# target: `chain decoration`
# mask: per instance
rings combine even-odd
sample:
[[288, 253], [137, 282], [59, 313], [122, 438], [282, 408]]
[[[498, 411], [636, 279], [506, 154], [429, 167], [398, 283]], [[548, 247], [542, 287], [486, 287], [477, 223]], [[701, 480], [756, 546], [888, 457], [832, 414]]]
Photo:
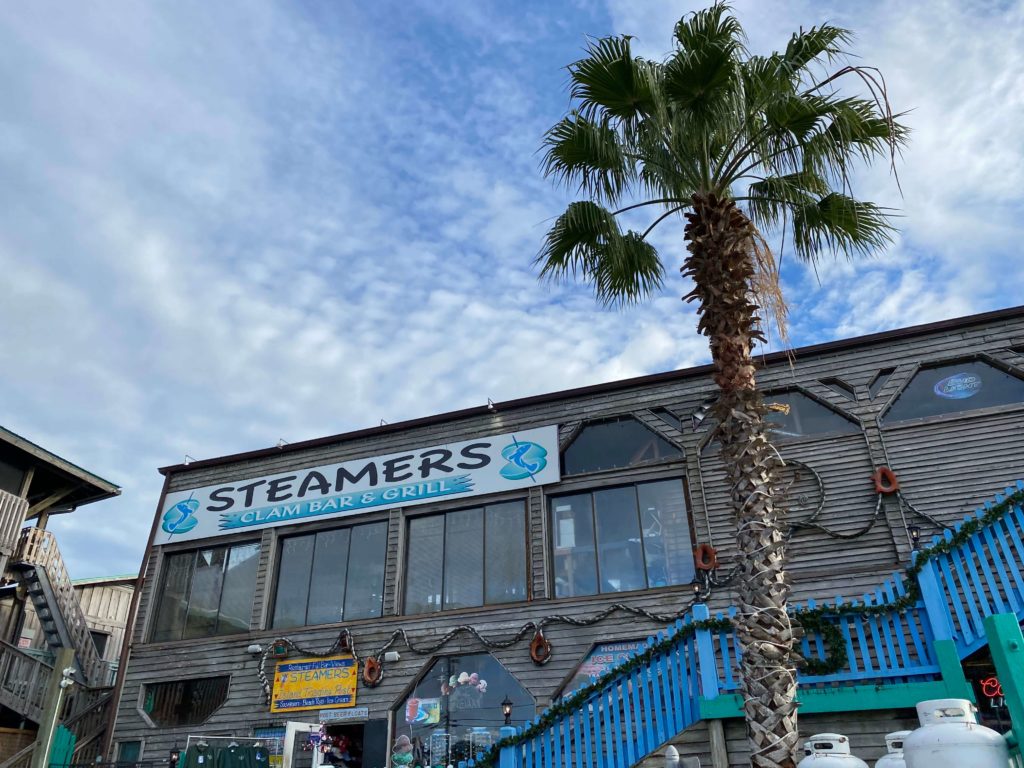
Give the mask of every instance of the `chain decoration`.
[[[566, 615], [553, 615], [525, 623], [514, 633], [503, 638], [492, 638], [484, 635], [473, 625], [461, 625], [453, 628], [433, 642], [421, 644], [412, 640], [405, 628], [396, 629], [380, 647], [367, 656], [380, 665], [383, 676], [383, 657], [399, 640], [412, 652], [418, 655], [429, 655], [439, 650], [461, 634], [468, 634], [489, 650], [499, 650], [511, 647], [533, 632], [534, 638], [543, 636], [544, 627], [560, 624], [581, 627], [590, 626], [604, 620], [614, 613], [621, 612], [645, 618], [656, 624], [669, 624], [683, 617], [697, 600], [693, 600], [678, 611], [668, 614], [659, 614], [638, 606], [615, 603], [588, 617], [577, 617]], [[273, 647], [283, 645], [293, 652], [319, 658], [329, 656], [339, 651], [349, 651], [359, 665], [364, 663], [355, 650], [354, 637], [349, 629], [342, 628], [333, 644], [326, 650], [315, 650], [302, 647], [288, 637], [277, 638], [266, 646], [261, 656], [258, 673], [265, 701], [269, 701], [271, 697], [271, 686], [265, 671], [266, 662]]]

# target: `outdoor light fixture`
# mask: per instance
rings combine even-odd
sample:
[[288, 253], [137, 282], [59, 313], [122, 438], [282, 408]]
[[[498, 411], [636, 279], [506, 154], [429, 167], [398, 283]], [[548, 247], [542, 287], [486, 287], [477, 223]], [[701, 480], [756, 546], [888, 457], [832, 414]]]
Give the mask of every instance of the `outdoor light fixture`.
[[695, 597], [700, 597], [702, 590], [702, 586], [700, 582], [696, 580], [692, 582], [691, 586]]
[[502, 712], [504, 717], [504, 724], [507, 726], [511, 724], [511, 717], [513, 708], [513, 704], [507, 694], [501, 703]]
[[912, 549], [916, 550], [918, 545], [921, 533], [919, 526], [914, 525], [910, 525], [907, 530], [910, 538]]
[[496, 411], [496, 406], [492, 399], [488, 397], [487, 400], [487, 409], [492, 412]]
[[175, 746], [170, 750], [169, 755], [169, 764], [170, 768], [176, 768], [180, 757], [180, 751], [179, 747]]

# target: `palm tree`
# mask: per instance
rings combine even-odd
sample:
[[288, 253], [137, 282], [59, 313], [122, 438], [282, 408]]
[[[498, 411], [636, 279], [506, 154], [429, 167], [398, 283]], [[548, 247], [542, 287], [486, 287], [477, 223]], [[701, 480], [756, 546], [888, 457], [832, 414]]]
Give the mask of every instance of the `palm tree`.
[[[587, 280], [600, 300], [609, 304], [634, 304], [662, 288], [666, 263], [647, 237], [662, 222], [685, 219], [683, 273], [694, 285], [684, 299], [697, 302], [698, 330], [708, 337], [719, 395], [713, 410], [738, 527], [738, 634], [741, 643], [744, 704], [754, 767], [792, 767], [797, 739], [794, 631], [787, 610], [788, 589], [776, 474], [782, 462], [766, 430], [766, 406], [756, 386], [753, 344], [765, 341], [761, 315], [775, 321], [784, 342], [786, 307], [780, 291], [776, 261], [765, 237], [779, 235], [798, 258], [811, 262], [826, 254], [866, 255], [890, 243], [893, 230], [887, 210], [851, 197], [849, 175], [853, 163], [885, 157], [891, 165], [907, 133], [889, 107], [882, 76], [873, 68], [845, 64], [850, 32], [828, 24], [794, 33], [784, 51], [761, 57], [745, 50], [743, 29], [725, 3], [684, 17], [674, 29], [674, 50], [661, 63], [633, 56], [628, 35], [590, 41], [584, 58], [569, 66], [571, 109], [544, 137], [544, 173], [581, 191], [589, 199], [571, 203], [550, 229], [538, 258], [544, 278]], [[642, 233], [619, 226], [622, 213], [635, 217], [648, 205], [658, 213]], [[854, 78], [855, 93], [843, 96], [839, 86]]]

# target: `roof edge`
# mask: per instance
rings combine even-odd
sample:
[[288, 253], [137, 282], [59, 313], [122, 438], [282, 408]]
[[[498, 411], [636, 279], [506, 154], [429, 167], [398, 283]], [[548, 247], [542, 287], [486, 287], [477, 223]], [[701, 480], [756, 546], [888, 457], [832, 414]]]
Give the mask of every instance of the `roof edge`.
[[[482, 405], [453, 411], [291, 443], [278, 447], [256, 449], [217, 457], [161, 467], [158, 471], [165, 476], [172, 474], [310, 449], [367, 437], [384, 435], [491, 413], [491, 406]], [[1013, 317], [1024, 316], [1024, 305], [1020, 305], [976, 314], [884, 331], [759, 355], [761, 366], [785, 361], [791, 357], [812, 356], [855, 348], [861, 346], [971, 326]], [[493, 409], [500, 411], [540, 404], [587, 394], [594, 394], [675, 380], [682, 380], [710, 373], [713, 369], [711, 363], [688, 368], [645, 375], [518, 398], [494, 403]]]
[[101, 491], [95, 498], [89, 496], [87, 503], [119, 495], [121, 491], [120, 487], [89, 471], [61, 457], [20, 435], [0, 426], [0, 439], [59, 470], [68, 474]]

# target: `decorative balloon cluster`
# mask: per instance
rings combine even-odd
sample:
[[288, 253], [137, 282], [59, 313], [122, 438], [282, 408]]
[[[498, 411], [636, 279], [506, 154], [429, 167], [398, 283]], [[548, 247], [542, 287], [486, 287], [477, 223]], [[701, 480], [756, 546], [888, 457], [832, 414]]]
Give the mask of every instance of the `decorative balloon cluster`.
[[448, 695], [458, 688], [464, 686], [468, 686], [475, 689], [481, 693], [485, 693], [487, 689], [487, 681], [479, 677], [478, 673], [468, 673], [464, 671], [462, 673], [450, 676], [448, 683], [441, 683], [441, 691], [442, 695]]

